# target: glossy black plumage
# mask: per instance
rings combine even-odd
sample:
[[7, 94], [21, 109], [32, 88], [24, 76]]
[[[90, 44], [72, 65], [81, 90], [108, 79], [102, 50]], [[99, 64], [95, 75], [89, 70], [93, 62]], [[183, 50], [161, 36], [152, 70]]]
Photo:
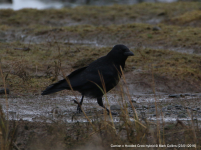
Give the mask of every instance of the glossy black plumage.
[[[103, 88], [103, 82], [101, 81], [101, 77], [103, 78], [105, 86], [107, 92], [113, 88], [117, 85], [120, 79], [121, 75], [121, 72], [120, 65], [124, 70], [125, 62], [128, 56], [132, 56], [134, 55], [126, 46], [122, 45], [115, 45], [113, 48], [107, 55], [100, 58], [96, 60], [87, 66], [76, 70], [66, 77], [68, 78], [73, 89], [73, 90], [78, 91], [82, 94], [82, 98], [80, 102], [80, 104], [82, 104], [84, 96], [90, 97], [93, 98], [97, 98], [97, 101], [99, 105], [105, 108], [102, 101], [103, 92], [101, 91], [99, 87]], [[42, 93], [42, 95], [46, 95], [48, 94], [57, 92], [65, 89], [70, 90], [70, 85], [66, 82], [66, 78], [58, 82], [47, 87]], [[78, 105], [78, 109], [79, 113], [81, 111]]]

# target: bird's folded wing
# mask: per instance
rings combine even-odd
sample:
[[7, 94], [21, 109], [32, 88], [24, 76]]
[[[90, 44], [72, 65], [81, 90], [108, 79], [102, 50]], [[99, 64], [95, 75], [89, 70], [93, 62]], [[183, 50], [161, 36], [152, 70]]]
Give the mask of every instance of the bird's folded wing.
[[103, 85], [106, 85], [112, 83], [112, 84], [117, 80], [118, 76], [117, 72], [114, 70], [109, 70], [105, 71], [94, 71], [87, 75], [87, 82], [84, 82], [85, 86], [84, 84], [84, 88], [88, 89], [87, 88], [97, 87], [97, 85], [101, 87], [102, 89]]
[[[88, 67], [84, 67], [82, 68], [81, 68], [77, 70], [76, 70], [69, 75], [65, 78], [64, 79], [59, 81], [56, 83], [49, 85], [42, 93], [42, 95], [48, 95], [46, 94], [54, 93], [60, 91], [64, 89], [69, 89], [69, 90], [71, 89], [69, 84], [67, 81], [66, 83], [66, 78], [67, 80], [70, 79], [70, 83], [73, 88], [73, 86], [78, 86], [79, 86], [79, 85], [84, 83], [81, 82], [81, 78], [75, 78], [81, 75], [80, 74]], [[71, 80], [72, 77], [72, 82]]]
[[[70, 83], [73, 88], [78, 87], [76, 86], [81, 86], [86, 83], [86, 79], [84, 78], [83, 71], [86, 71], [84, 70], [88, 67], [84, 67], [79, 69], [78, 69], [74, 71], [69, 75], [67, 76], [67, 80], [70, 80]], [[64, 85], [70, 87], [67, 82], [66, 85]]]
[[94, 69], [87, 68], [87, 69], [82, 68], [75, 71], [71, 73], [68, 77], [69, 80], [71, 85], [74, 90], [84, 89], [93, 88], [97, 87], [97, 85], [101, 87], [104, 87], [101, 85], [105, 84], [106, 85], [111, 83], [112, 84], [116, 83], [116, 80], [119, 78], [117, 69], [113, 66], [109, 66], [102, 68], [102, 67]]

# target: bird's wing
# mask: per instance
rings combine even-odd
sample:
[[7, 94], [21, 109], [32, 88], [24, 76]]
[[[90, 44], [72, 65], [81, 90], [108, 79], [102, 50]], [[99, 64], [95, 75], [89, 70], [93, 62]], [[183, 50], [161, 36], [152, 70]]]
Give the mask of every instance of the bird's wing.
[[75, 76], [79, 74], [87, 68], [87, 67], [88, 66], [84, 67], [78, 69], [74, 71], [66, 77], [70, 78], [69, 79], [74, 77]]
[[113, 67], [111, 66], [106, 66], [108, 67], [103, 67], [102, 69], [102, 67], [95, 69], [97, 70], [93, 70], [89, 73], [88, 73], [87, 77], [87, 81], [84, 86], [84, 88], [86, 88], [97, 87], [96, 83], [97, 84], [102, 88], [102, 86], [104, 82], [105, 86], [108, 86], [108, 84], [116, 84], [116, 80], [117, 82], [119, 78], [118, 73], [118, 72], [114, 66]]
[[76, 87], [84, 85], [86, 82], [86, 80], [83, 74], [83, 73], [87, 67], [83, 67], [83, 68], [78, 69], [74, 71], [69, 75], [67, 77], [70, 81], [71, 86], [74, 88], [76, 88]]
[[[61, 80], [56, 83], [49, 85], [42, 93], [42, 95], [46, 95], [52, 93], [53, 93], [66, 89], [71, 89], [69, 85], [66, 81], [66, 79], [62, 79], [64, 80]], [[69, 75], [67, 77], [67, 81], [69, 78], [72, 87], [75, 88], [73, 87], [79, 86], [83, 84], [84, 84], [84, 83], [81, 77], [80, 77], [81, 75], [80, 74], [88, 67], [84, 67], [79, 69], [78, 69], [74, 71]]]

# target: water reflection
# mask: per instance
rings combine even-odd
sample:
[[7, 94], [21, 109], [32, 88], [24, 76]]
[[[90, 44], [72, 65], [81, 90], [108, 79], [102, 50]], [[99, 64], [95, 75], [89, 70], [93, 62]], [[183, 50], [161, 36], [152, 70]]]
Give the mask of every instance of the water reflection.
[[12, 4], [8, 3], [0, 4], [0, 9], [6, 9], [11, 8], [9, 9], [17, 10], [25, 8], [29, 8], [42, 9], [54, 8], [58, 9], [63, 7], [63, 3], [61, 2], [45, 1], [45, 2], [38, 0], [13, 0], [13, 3]]
[[[173, 2], [177, 0], [123, 0], [125, 1], [119, 0], [59, 0], [55, 1], [43, 0], [12, 0], [13, 3], [4, 3], [0, 3], [0, 9], [8, 9], [8, 8], [12, 9], [17, 10], [25, 8], [45, 9], [53, 8], [58, 9], [64, 7], [74, 7], [82, 5], [96, 5], [100, 6], [105, 5], [122, 4], [127, 4], [129, 5], [138, 3], [143, 2]], [[3, 1], [0, 0], [0, 1], [1, 2]], [[8, 1], [10, 0], [6, 0]]]

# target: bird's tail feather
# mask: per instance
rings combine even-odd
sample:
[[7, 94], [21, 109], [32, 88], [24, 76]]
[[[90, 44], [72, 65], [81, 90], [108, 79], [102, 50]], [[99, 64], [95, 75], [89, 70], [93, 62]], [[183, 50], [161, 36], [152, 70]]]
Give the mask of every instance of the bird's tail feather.
[[69, 85], [68, 84], [65, 79], [61, 80], [59, 82], [52, 84], [45, 89], [41, 94], [42, 95], [46, 95], [60, 91], [66, 89], [70, 89]]

